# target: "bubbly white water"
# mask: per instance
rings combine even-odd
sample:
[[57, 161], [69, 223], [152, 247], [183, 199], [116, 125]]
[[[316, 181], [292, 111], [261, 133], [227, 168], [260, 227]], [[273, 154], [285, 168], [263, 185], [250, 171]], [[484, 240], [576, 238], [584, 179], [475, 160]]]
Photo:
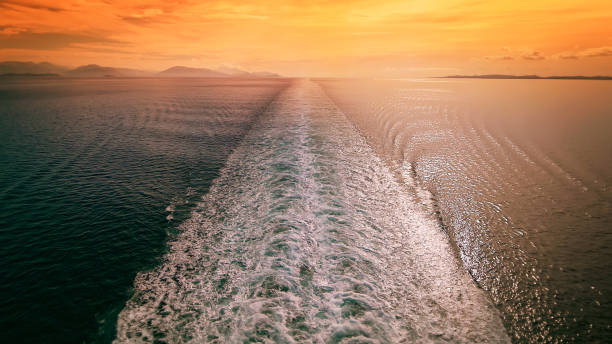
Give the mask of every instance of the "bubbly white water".
[[454, 256], [447, 238], [428, 209], [406, 185], [402, 184], [316, 84], [300, 79], [278, 96], [256, 123], [229, 159], [221, 174], [192, 217], [181, 226], [182, 231], [170, 245], [162, 264], [152, 271], [140, 273], [135, 282], [136, 291], [118, 318], [116, 342], [283, 342], [347, 343], [446, 342], [509, 342], [498, 313], [484, 292], [478, 288]]

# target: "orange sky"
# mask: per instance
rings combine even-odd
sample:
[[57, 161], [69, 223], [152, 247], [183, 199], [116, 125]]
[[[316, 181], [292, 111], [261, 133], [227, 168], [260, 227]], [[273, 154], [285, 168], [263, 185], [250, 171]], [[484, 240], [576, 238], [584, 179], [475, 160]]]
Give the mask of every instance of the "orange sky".
[[0, 0], [0, 60], [46, 61], [71, 66], [93, 63], [110, 66], [160, 70], [175, 65], [199, 67], [236, 66], [252, 71], [267, 70], [290, 76], [365, 76], [398, 77], [477, 73], [598, 74], [612, 75], [612, 0], [485, 0], [332, 1], [310, 0], [291, 1], [269, 0], [256, 1], [126, 0], [77, 0], [61, 1], [31, 0]]

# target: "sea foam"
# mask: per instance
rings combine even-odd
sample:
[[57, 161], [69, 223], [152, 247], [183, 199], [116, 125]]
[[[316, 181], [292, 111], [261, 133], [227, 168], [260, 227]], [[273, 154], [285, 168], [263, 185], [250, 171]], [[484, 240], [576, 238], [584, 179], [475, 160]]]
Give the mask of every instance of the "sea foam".
[[307, 80], [298, 80], [275, 100], [253, 126], [239, 147], [233, 152], [221, 174], [190, 219], [181, 225], [181, 233], [171, 243], [161, 265], [151, 271], [139, 273], [135, 282], [135, 293], [118, 317], [116, 342], [270, 342], [357, 343], [436, 342], [509, 342], [497, 310], [482, 290], [478, 288], [453, 255], [448, 239], [428, 210], [377, 155], [317, 85]]

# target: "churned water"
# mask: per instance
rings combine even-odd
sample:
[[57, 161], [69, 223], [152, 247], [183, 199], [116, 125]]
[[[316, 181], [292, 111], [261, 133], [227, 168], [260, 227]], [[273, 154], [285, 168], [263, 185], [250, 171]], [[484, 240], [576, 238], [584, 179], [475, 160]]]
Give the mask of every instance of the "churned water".
[[311, 343], [482, 342], [603, 342], [610, 336], [610, 301], [612, 144], [611, 84], [591, 81], [375, 80], [193, 79], [7, 80], [0, 88], [0, 237], [2, 244], [1, 326], [4, 338], [13, 342], [196, 343], [250, 342]]
[[502, 312], [505, 325], [515, 342], [608, 342], [612, 334], [612, 185], [612, 83], [599, 81], [549, 80], [464, 80], [428, 79], [421, 80], [319, 80], [327, 93], [377, 149], [416, 190], [432, 202], [432, 210], [454, 244], [461, 261], [480, 286], [487, 290]]
[[308, 81], [298, 81], [276, 98], [228, 160], [227, 165], [191, 218], [182, 225], [180, 234], [170, 245], [170, 250], [159, 267], [136, 277], [136, 293], [119, 316], [117, 343], [177, 342], [382, 343], [413, 342], [501, 343], [509, 341], [497, 310], [453, 256], [448, 240], [437, 224], [372, 150], [316, 84]]

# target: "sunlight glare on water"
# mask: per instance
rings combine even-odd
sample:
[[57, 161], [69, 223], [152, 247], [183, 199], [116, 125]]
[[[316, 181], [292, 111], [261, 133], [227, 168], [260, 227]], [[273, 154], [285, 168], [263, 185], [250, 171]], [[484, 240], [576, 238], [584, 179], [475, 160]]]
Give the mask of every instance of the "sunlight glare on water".
[[486, 289], [500, 309], [509, 332], [517, 342], [541, 342], [604, 341], [610, 336], [611, 292], [612, 232], [612, 200], [610, 189], [612, 182], [612, 141], [608, 132], [612, 125], [612, 84], [606, 81], [545, 80], [352, 80], [328, 79], [319, 81], [329, 96], [356, 125], [369, 142], [428, 203], [453, 242], [464, 265], [480, 286]]

